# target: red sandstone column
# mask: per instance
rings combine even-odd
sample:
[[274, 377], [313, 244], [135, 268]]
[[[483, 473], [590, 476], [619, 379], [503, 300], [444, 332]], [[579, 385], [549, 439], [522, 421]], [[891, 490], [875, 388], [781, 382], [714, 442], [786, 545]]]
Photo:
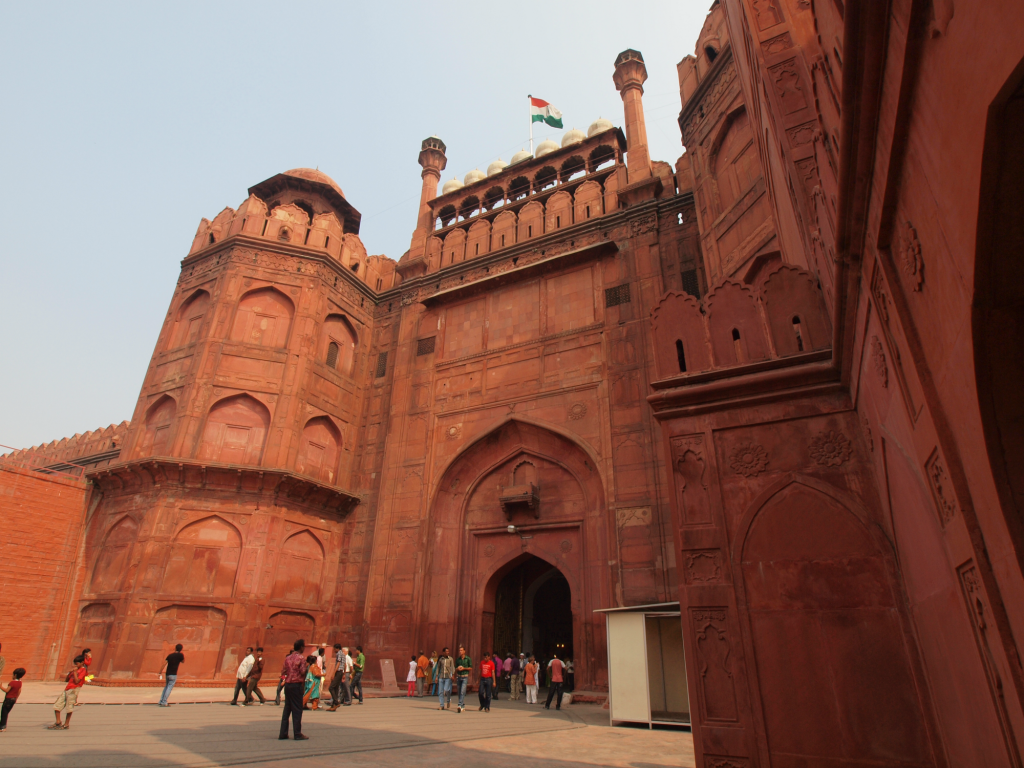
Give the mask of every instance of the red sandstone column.
[[421, 174], [422, 182], [421, 196], [417, 224], [417, 232], [428, 233], [433, 227], [429, 202], [437, 196], [437, 188], [441, 173], [446, 166], [445, 144], [438, 138], [432, 136], [422, 142], [421, 149], [418, 160], [423, 169]]
[[630, 184], [649, 178], [652, 174], [642, 102], [643, 84], [647, 78], [647, 73], [641, 52], [628, 49], [618, 55], [615, 61], [614, 83], [623, 100], [627, 143], [627, 158], [628, 180]]

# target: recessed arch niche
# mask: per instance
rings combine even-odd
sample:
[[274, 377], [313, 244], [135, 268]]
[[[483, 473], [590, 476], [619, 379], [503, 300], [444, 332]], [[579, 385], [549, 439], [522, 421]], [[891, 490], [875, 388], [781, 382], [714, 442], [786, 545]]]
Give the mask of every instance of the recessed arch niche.
[[286, 296], [275, 288], [268, 287], [251, 291], [243, 296], [237, 307], [230, 337], [235, 342], [278, 348], [283, 348], [287, 346], [291, 322], [294, 315], [294, 303]]
[[176, 412], [176, 402], [170, 395], [164, 395], [151, 405], [146, 413], [143, 432], [140, 436], [137, 451], [137, 456], [163, 456], [167, 454], [171, 441], [171, 433]]
[[311, 419], [303, 429], [296, 465], [297, 471], [327, 484], [335, 484], [337, 480], [337, 473], [341, 447], [341, 434], [329, 417], [322, 416]]
[[324, 548], [318, 539], [308, 530], [303, 530], [292, 535], [286, 540], [279, 555], [272, 595], [273, 600], [314, 605], [318, 603], [324, 560]]
[[320, 348], [320, 358], [328, 367], [346, 375], [352, 374], [358, 338], [357, 333], [348, 318], [339, 314], [332, 314], [327, 316], [324, 322]]
[[210, 295], [206, 290], [200, 289], [190, 295], [181, 305], [176, 315], [170, 343], [168, 348], [172, 349], [193, 343], [200, 338], [204, 319], [209, 310], [211, 299]]
[[138, 524], [131, 516], [124, 516], [112, 526], [106, 535], [97, 557], [89, 588], [92, 593], [101, 593], [116, 592], [121, 589], [130, 559], [131, 550], [138, 536]]
[[214, 404], [207, 417], [198, 452], [198, 459], [229, 464], [260, 465], [262, 457], [262, 452], [270, 422], [270, 414], [266, 406], [247, 394], [241, 394], [223, 399]]
[[221, 597], [227, 598], [232, 596], [241, 551], [242, 541], [238, 530], [220, 517], [211, 516], [190, 524], [181, 530], [174, 538], [160, 591], [166, 594]]

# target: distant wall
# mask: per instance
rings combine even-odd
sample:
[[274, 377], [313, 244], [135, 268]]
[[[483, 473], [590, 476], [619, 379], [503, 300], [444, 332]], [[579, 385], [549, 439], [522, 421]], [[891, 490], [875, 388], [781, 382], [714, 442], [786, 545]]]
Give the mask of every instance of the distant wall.
[[90, 490], [86, 482], [77, 478], [46, 474], [23, 467], [0, 464], [0, 639], [6, 661], [5, 678], [16, 667], [26, 667], [28, 681], [49, 678], [61, 671], [63, 661], [70, 651], [62, 646], [69, 641], [74, 627], [67, 620], [68, 608], [79, 581], [78, 553]]

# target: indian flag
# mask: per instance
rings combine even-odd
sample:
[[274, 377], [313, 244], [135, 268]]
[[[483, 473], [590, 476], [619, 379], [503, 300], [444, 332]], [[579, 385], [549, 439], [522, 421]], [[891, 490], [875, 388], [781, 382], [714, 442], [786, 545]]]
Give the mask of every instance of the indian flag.
[[559, 129], [563, 129], [562, 114], [559, 110], [549, 103], [543, 100], [530, 96], [531, 110], [531, 118], [532, 122], [543, 122], [551, 126]]

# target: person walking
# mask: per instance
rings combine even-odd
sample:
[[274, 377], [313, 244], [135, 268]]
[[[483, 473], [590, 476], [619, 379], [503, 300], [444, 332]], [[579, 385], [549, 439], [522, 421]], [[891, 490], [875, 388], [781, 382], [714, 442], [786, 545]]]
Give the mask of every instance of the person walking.
[[570, 692], [574, 691], [575, 685], [574, 663], [571, 658], [566, 658], [564, 665], [564, 674], [566, 685], [566, 689]]
[[500, 688], [500, 680], [503, 669], [502, 661], [497, 651], [494, 651], [492, 659], [494, 666], [492, 698], [497, 701]]
[[22, 679], [27, 671], [23, 668], [19, 667], [13, 671], [12, 681], [6, 686], [0, 681], [0, 690], [5, 691], [5, 698], [0, 709], [0, 732], [6, 731], [9, 715], [16, 703], [22, 688]]
[[251, 706], [255, 704], [253, 696], [258, 697], [259, 701], [257, 705], [261, 705], [265, 704], [265, 699], [259, 688], [259, 683], [261, 679], [264, 668], [264, 652], [262, 647], [257, 647], [256, 649], [254, 662], [250, 670], [246, 679], [246, 687], [245, 706]]
[[560, 710], [563, 696], [563, 664], [554, 653], [552, 658], [548, 663], [548, 668], [550, 675], [550, 679], [545, 709], [549, 709], [553, 698], [557, 695], [556, 710]]
[[356, 646], [357, 656], [353, 661], [353, 670], [352, 693], [353, 697], [358, 687], [358, 701], [361, 706], [363, 703], [363, 691], [361, 681], [365, 665], [365, 657], [362, 646]]
[[[55, 724], [47, 727], [53, 730], [66, 729], [70, 728], [70, 723], [79, 690], [85, 684], [86, 672], [84, 665], [84, 657], [80, 655], [73, 660], [75, 667], [66, 677], [67, 685], [54, 704], [55, 716]], [[67, 715], [62, 725], [61, 719], [62, 711], [67, 710]]]
[[294, 740], [304, 740], [309, 738], [302, 733], [301, 727], [303, 707], [303, 690], [304, 680], [307, 673], [307, 664], [303, 656], [303, 651], [305, 647], [305, 640], [299, 639], [293, 643], [293, 651], [286, 657], [281, 673], [281, 678], [284, 683], [284, 692], [285, 700], [279, 737], [283, 740], [288, 738], [288, 723], [291, 716], [293, 736]]
[[478, 691], [478, 696], [480, 705], [479, 710], [490, 712], [491, 691], [494, 672], [494, 667], [492, 659], [485, 652], [483, 660], [480, 665], [480, 681]]
[[275, 696], [275, 700], [274, 705], [280, 705], [281, 703], [282, 693], [284, 689], [285, 683], [285, 679], [282, 674], [279, 679]]
[[236, 672], [236, 680], [233, 695], [233, 700], [229, 703], [232, 705], [237, 705], [238, 696], [241, 691], [244, 695], [247, 686], [246, 679], [255, 661], [253, 653], [253, 648], [249, 647], [246, 650], [246, 655], [243, 659]]
[[354, 665], [347, 646], [342, 648], [343, 657], [342, 699], [342, 705], [347, 706], [352, 706], [352, 680]]
[[342, 647], [339, 642], [333, 645], [334, 651], [334, 667], [329, 686], [329, 690], [331, 697], [331, 706], [327, 711], [335, 711], [341, 702], [341, 687], [344, 674], [344, 667], [342, 651]]
[[428, 695], [433, 696], [436, 694], [435, 685], [436, 687], [436, 678], [437, 652], [433, 651], [429, 659], [427, 669], [426, 685], [428, 690]]
[[513, 669], [513, 657], [511, 652], [507, 652], [505, 658], [502, 663], [502, 669], [501, 671], [505, 690], [509, 692], [511, 700], [512, 696], [511, 680]]
[[439, 701], [439, 710], [443, 710], [450, 707], [453, 679], [455, 676], [455, 666], [454, 659], [449, 655], [449, 650], [446, 646], [442, 651], [441, 655], [438, 659], [438, 669], [437, 674], [438, 688], [437, 693]]
[[472, 661], [466, 652], [464, 646], [459, 646], [459, 655], [455, 658], [456, 683], [458, 687], [458, 708], [457, 713], [461, 713], [465, 708], [465, 699], [472, 665]]
[[534, 656], [531, 655], [524, 669], [524, 676], [526, 688], [526, 700], [527, 704], [537, 704], [538, 682], [538, 665]]
[[184, 662], [183, 645], [179, 643], [175, 647], [175, 651], [167, 656], [163, 664], [160, 669], [160, 678], [164, 679], [164, 673], [166, 670], [165, 686], [158, 706], [169, 706], [168, 700], [169, 696], [175, 685], [180, 665]]
[[319, 654], [313, 654], [306, 659], [308, 667], [304, 686], [303, 705], [304, 709], [315, 710], [319, 709], [319, 702], [322, 680], [324, 676], [323, 672], [317, 660]]
[[416, 657], [417, 656], [413, 655], [409, 664], [406, 681], [407, 683], [407, 697], [413, 697], [417, 678], [417, 669], [418, 669]]
[[417, 697], [423, 697], [424, 693], [424, 686], [426, 682], [427, 674], [427, 668], [429, 661], [424, 652], [421, 650], [417, 659], [416, 682], [416, 689]]

